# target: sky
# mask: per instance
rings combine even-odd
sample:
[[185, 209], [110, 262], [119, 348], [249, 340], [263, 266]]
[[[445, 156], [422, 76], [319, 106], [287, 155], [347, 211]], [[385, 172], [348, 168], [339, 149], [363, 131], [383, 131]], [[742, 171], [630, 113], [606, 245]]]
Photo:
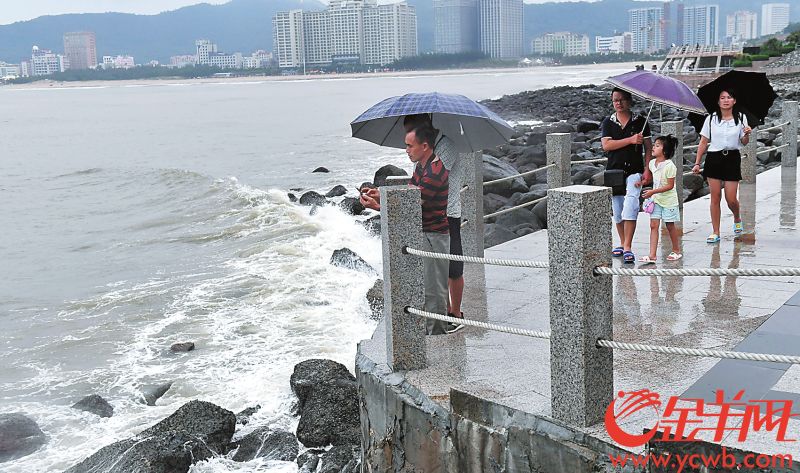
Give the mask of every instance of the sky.
[[[0, 24], [8, 24], [18, 21], [23, 21], [46, 15], [52, 15], [68, 13], [93, 13], [114, 11], [115, 12], [146, 14], [155, 14], [165, 11], [173, 10], [184, 6], [202, 3], [221, 4], [230, 0], [92, 0], [0, 0]], [[568, 0], [525, 0], [526, 3], [547, 3], [555, 1], [570, 1]]]

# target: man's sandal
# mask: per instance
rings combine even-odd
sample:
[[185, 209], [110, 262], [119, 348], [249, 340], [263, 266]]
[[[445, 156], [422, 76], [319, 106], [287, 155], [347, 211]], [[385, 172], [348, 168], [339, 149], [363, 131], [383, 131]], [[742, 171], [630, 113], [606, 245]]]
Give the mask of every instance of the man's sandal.
[[720, 240], [720, 238], [718, 234], [712, 233], [707, 237], [706, 242], [709, 243], [713, 244], [714, 243], [718, 243]]

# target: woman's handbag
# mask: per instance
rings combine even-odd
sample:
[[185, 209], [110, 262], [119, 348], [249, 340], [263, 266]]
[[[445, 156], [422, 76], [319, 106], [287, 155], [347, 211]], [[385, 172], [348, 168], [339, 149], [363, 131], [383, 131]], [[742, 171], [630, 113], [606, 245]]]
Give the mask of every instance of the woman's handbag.
[[612, 195], [625, 195], [626, 188], [624, 171], [620, 169], [612, 169], [604, 171], [604, 186], [612, 188]]
[[652, 214], [655, 208], [655, 203], [653, 199], [649, 198], [644, 201], [644, 202], [642, 206], [642, 210], [646, 213], [648, 214]]

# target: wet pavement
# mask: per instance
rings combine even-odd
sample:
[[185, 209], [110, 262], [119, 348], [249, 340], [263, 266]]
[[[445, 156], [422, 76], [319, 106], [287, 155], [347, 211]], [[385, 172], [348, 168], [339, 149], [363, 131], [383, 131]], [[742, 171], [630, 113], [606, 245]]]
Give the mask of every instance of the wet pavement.
[[[642, 277], [614, 276], [614, 339], [620, 341], [684, 347], [800, 355], [800, 277]], [[450, 387], [526, 412], [550, 416], [550, 349], [548, 341], [467, 327], [453, 335], [427, 337], [428, 368], [407, 373], [407, 380], [424, 391], [432, 399], [448, 407]], [[672, 264], [664, 260], [671, 250], [668, 236], [662, 231], [657, 268], [721, 268], [800, 267], [800, 241], [797, 229], [797, 168], [776, 168], [758, 175], [757, 185], [741, 184], [740, 195], [745, 234], [735, 239], [732, 230], [732, 218], [723, 201], [721, 243], [711, 246], [704, 241], [710, 232], [708, 196], [685, 204], [682, 242], [684, 259]], [[670, 396], [701, 398], [712, 403], [718, 389], [724, 389], [726, 400], [743, 388], [746, 400], [792, 399], [800, 406], [800, 366], [775, 363], [726, 360], [614, 350], [614, 391], [632, 391], [645, 388], [660, 394], [663, 401]], [[550, 331], [547, 270], [474, 265], [468, 263], [465, 275], [467, 285], [463, 310], [467, 318], [526, 329]], [[774, 432], [751, 432], [743, 443], [736, 438], [744, 416], [738, 415], [729, 420], [722, 444], [762, 453], [789, 453], [800, 457], [800, 442], [776, 442]], [[486, 250], [486, 257], [547, 261], [547, 231], [539, 231]], [[385, 331], [381, 323], [370, 341], [362, 343], [363, 352], [379, 364], [385, 363]], [[638, 257], [648, 253], [649, 223], [647, 214], [640, 213], [633, 249]], [[630, 433], [655, 426], [656, 413], [621, 424]], [[602, 423], [583, 430], [605, 440], [611, 441]], [[787, 437], [800, 440], [800, 421], [791, 420]], [[702, 431], [697, 437], [713, 441], [713, 431]], [[614, 266], [622, 264], [615, 257]]]

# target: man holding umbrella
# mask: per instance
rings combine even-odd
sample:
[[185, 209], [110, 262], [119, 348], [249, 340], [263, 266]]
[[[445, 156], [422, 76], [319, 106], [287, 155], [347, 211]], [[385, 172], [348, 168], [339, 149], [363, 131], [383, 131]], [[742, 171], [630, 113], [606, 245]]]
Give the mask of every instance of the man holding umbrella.
[[615, 87], [612, 92], [612, 101], [615, 113], [604, 119], [601, 125], [601, 143], [608, 157], [607, 170], [616, 170], [623, 174], [624, 186], [614, 186], [612, 200], [613, 218], [620, 240], [620, 246], [613, 249], [612, 255], [617, 257], [622, 256], [625, 263], [635, 263], [635, 256], [632, 250], [632, 243], [639, 211], [639, 198], [642, 185], [648, 183], [651, 179], [649, 168], [652, 145], [649, 126], [645, 117], [639, 116], [634, 117], [631, 111], [632, 96], [629, 92]]

